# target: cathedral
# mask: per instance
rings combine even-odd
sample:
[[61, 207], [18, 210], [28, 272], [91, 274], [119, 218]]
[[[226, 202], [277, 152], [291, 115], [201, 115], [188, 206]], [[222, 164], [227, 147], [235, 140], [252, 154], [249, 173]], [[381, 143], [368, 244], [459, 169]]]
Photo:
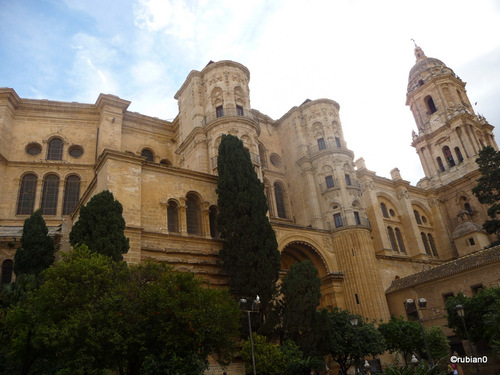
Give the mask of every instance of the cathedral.
[[415, 47], [416, 62], [409, 72], [406, 102], [414, 117], [418, 131], [412, 134], [412, 145], [419, 156], [425, 175], [415, 187], [403, 179], [398, 169], [391, 170], [391, 179], [378, 176], [366, 167], [363, 159], [355, 160], [343, 133], [338, 103], [330, 99], [306, 100], [275, 120], [251, 107], [249, 91], [250, 72], [244, 65], [231, 61], [211, 62], [200, 71], [192, 70], [175, 95], [179, 111], [172, 122], [129, 111], [130, 102], [117, 96], [101, 94], [94, 104], [20, 98], [12, 88], [0, 88], [0, 258], [2, 283], [13, 281], [12, 267], [24, 220], [36, 209], [41, 209], [44, 218], [61, 251], [69, 251], [69, 233], [81, 207], [94, 195], [107, 189], [122, 203], [130, 249], [124, 257], [127, 262], [136, 263], [149, 258], [169, 263], [179, 270], [196, 273], [215, 286], [227, 284], [216, 258], [221, 245], [216, 226], [217, 204], [216, 189], [218, 148], [222, 134], [232, 134], [241, 139], [249, 152], [255, 171], [264, 184], [269, 207], [269, 217], [277, 237], [284, 275], [293, 263], [308, 259], [316, 266], [322, 281], [322, 307], [342, 307], [369, 318], [387, 320], [391, 313], [404, 314], [403, 301], [407, 298], [427, 297], [429, 307], [422, 315], [427, 325], [443, 325], [444, 298], [460, 291], [469, 295], [479, 288], [498, 284], [499, 249], [481, 250], [493, 240], [482, 229], [487, 209], [470, 193], [479, 175], [475, 161], [481, 148], [488, 145], [498, 150], [489, 122], [474, 112], [462, 80], [442, 61], [426, 56], [421, 48]]

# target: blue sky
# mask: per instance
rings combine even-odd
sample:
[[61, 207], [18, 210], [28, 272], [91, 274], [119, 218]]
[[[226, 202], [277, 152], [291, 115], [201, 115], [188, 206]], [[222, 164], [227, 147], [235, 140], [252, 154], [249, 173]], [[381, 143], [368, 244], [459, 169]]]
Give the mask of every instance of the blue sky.
[[[0, 86], [14, 88], [20, 97], [94, 103], [101, 92], [115, 95], [133, 102], [128, 110], [164, 119], [173, 119], [177, 114], [177, 104], [173, 97], [191, 70], [200, 70], [211, 60], [235, 60], [247, 66], [251, 73], [251, 106], [275, 119], [306, 99], [331, 98], [341, 105], [340, 115], [348, 147], [365, 160], [368, 168], [387, 178], [392, 168], [399, 167], [403, 178], [415, 183], [423, 176], [416, 153], [411, 146], [411, 132], [416, 127], [409, 109], [405, 105], [408, 74], [415, 61], [412, 38], [422, 47], [427, 56], [440, 59], [466, 81], [469, 97], [477, 112], [485, 116], [492, 125], [500, 125], [500, 1], [428, 0], [413, 1], [391, 0], [311, 0], [307, 1], [279, 0], [197, 0], [189, 1], [167, 0], [0, 0]], [[496, 137], [500, 140], [500, 131], [496, 129]]]

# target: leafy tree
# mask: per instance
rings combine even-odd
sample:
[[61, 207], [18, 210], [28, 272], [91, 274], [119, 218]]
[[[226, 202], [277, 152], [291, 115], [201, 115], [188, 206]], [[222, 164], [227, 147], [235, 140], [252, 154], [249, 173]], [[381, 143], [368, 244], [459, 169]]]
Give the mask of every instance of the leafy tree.
[[223, 245], [219, 254], [224, 272], [229, 276], [229, 284], [231, 292], [240, 298], [254, 298], [259, 294], [261, 301], [261, 311], [265, 312], [269, 310], [269, 304], [276, 294], [276, 283], [279, 277], [280, 263], [280, 256], [274, 231], [266, 215], [268, 208], [263, 183], [259, 180], [251, 162], [249, 152], [244, 148], [241, 140], [231, 135], [223, 135], [219, 148], [218, 159], [218, 178], [217, 189], [219, 214], [217, 220], [217, 225], [223, 240]]
[[123, 259], [122, 254], [127, 253], [129, 248], [129, 239], [124, 236], [125, 221], [122, 215], [123, 209], [121, 203], [114, 199], [113, 195], [110, 191], [106, 190], [92, 197], [86, 206], [81, 207], [78, 221], [74, 225], [70, 234], [70, 241], [71, 245], [83, 244], [87, 245], [89, 249], [110, 257], [117, 262]]
[[478, 294], [471, 297], [467, 297], [460, 293], [455, 296], [448, 299], [446, 303], [448, 325], [462, 340], [468, 340], [464, 330], [462, 320], [458, 315], [455, 308], [458, 304], [462, 305], [464, 309], [464, 319], [471, 341], [476, 343], [482, 340], [489, 341], [496, 338], [500, 338], [500, 327], [496, 327], [497, 331], [487, 328], [492, 326], [487, 324], [495, 314], [498, 314], [498, 310], [494, 310], [498, 307], [500, 298], [500, 288], [494, 287], [479, 290]]
[[483, 225], [483, 228], [490, 234], [495, 234], [499, 240], [493, 244], [500, 244], [500, 220], [496, 218], [499, 213], [500, 215], [500, 152], [489, 146], [485, 146], [479, 153], [479, 157], [475, 160], [479, 166], [479, 170], [482, 175], [477, 181], [477, 185], [472, 190], [473, 194], [477, 197], [480, 203], [490, 205], [487, 212], [491, 220], [487, 220]]
[[14, 259], [14, 271], [17, 276], [24, 274], [29, 274], [38, 275], [55, 261], [54, 252], [54, 243], [52, 239], [48, 234], [48, 229], [42, 215], [40, 210], [36, 210], [30, 217], [25, 220], [21, 240], [21, 245], [16, 251]]
[[48, 374], [57, 371], [61, 374], [101, 374], [108, 370], [115, 370], [132, 375], [142, 373], [148, 374], [167, 373], [198, 374], [206, 368], [208, 355], [212, 354], [222, 362], [227, 362], [231, 358], [238, 329], [239, 308], [227, 292], [205, 288], [192, 274], [174, 272], [166, 264], [148, 263], [128, 267], [124, 262], [115, 262], [110, 258], [91, 251], [84, 245], [78, 246], [59, 263], [43, 273], [45, 283], [30, 295], [25, 304], [9, 311], [6, 321], [11, 334], [12, 356], [18, 359], [19, 367], [23, 366], [38, 374]]
[[326, 349], [334, 361], [338, 363], [343, 373], [346, 374], [351, 365], [358, 363], [363, 358], [367, 356], [375, 356], [384, 352], [386, 346], [382, 334], [378, 331], [373, 323], [364, 322], [362, 317], [358, 317], [358, 326], [353, 326], [350, 322], [351, 314], [346, 310], [336, 308], [328, 313], [329, 320], [327, 327], [324, 328], [328, 330], [328, 341]]
[[320, 338], [320, 331], [323, 331], [323, 327], [318, 324], [320, 316], [317, 310], [320, 303], [321, 293], [320, 291], [321, 281], [318, 276], [318, 272], [311, 261], [308, 260], [292, 265], [289, 272], [283, 279], [281, 290], [283, 297], [281, 304], [282, 325], [284, 333], [284, 337], [293, 341], [298, 344], [302, 351], [307, 355], [317, 355], [318, 341]]
[[[286, 363], [285, 354], [280, 349], [279, 345], [268, 341], [266, 337], [253, 333], [253, 339], [255, 359], [256, 374], [267, 375], [281, 375], [285, 373]], [[241, 353], [243, 359], [248, 365], [248, 373], [253, 373], [252, 357], [251, 352], [251, 341], [249, 340], [243, 341]]]
[[435, 326], [426, 329], [426, 338], [429, 346], [429, 350], [432, 358], [439, 361], [439, 360], [449, 356], [450, 354], [450, 346], [448, 340], [441, 327]]
[[406, 320], [402, 317], [391, 316], [390, 320], [385, 323], [381, 323], [378, 328], [385, 340], [387, 350], [391, 352], [401, 352], [405, 361], [406, 366], [407, 365], [412, 353], [421, 352], [424, 347], [421, 330], [419, 325], [416, 321]]

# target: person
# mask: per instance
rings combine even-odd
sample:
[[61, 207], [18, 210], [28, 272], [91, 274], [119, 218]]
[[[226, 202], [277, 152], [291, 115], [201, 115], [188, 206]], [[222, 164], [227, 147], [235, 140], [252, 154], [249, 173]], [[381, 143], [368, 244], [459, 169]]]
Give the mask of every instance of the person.
[[447, 374], [450, 375], [454, 375], [454, 371], [452, 365], [450, 364], [448, 364], [447, 369]]
[[459, 374], [458, 371], [456, 364], [452, 364], [453, 374], [453, 375], [457, 375]]

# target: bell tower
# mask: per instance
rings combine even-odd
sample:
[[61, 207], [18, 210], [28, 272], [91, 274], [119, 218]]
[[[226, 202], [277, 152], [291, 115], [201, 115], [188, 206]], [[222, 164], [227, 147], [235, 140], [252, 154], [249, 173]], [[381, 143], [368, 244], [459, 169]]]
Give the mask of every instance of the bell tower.
[[465, 83], [448, 67], [441, 61], [435, 58], [427, 57], [422, 49], [416, 45], [415, 50], [416, 63], [410, 71], [408, 84], [406, 105], [410, 106], [419, 132], [413, 132], [413, 139], [412, 146], [416, 148], [425, 173], [428, 184], [434, 188], [439, 188], [463, 177], [477, 169], [476, 159], [480, 149], [488, 145], [498, 149], [492, 132], [493, 126], [488, 123], [484, 117], [475, 114], [466, 92]]

